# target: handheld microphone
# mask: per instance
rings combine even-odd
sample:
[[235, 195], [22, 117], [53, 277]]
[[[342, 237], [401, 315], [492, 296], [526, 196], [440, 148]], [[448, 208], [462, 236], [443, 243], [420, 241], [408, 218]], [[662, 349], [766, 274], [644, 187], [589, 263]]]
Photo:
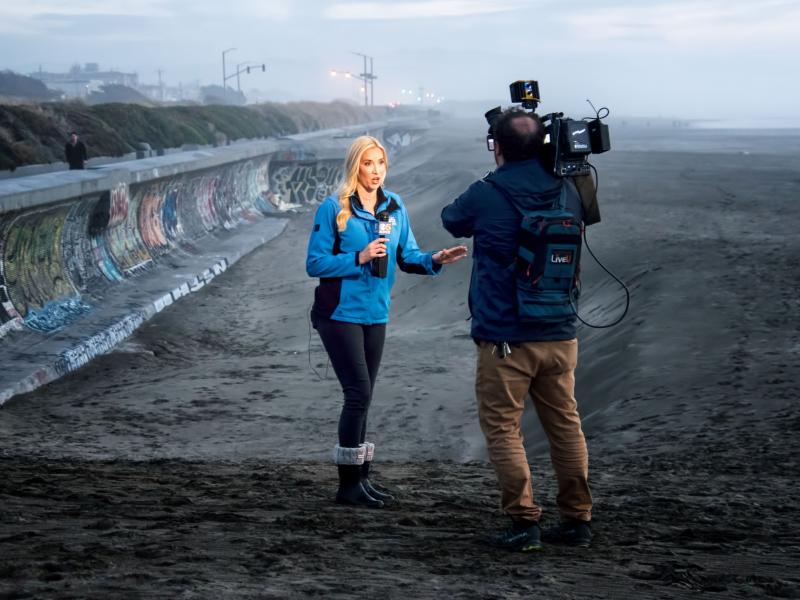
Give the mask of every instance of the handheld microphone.
[[[377, 229], [378, 237], [389, 239], [392, 229], [392, 225], [389, 219], [389, 212], [384, 210], [377, 214], [378, 225]], [[388, 254], [383, 256], [372, 259], [372, 272], [373, 276], [383, 278], [387, 277], [388, 267]]]

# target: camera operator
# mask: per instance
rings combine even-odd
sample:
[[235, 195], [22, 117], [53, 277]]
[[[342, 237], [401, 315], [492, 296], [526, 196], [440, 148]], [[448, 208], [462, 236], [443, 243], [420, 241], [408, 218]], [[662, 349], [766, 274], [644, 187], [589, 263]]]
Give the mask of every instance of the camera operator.
[[[492, 545], [514, 551], [533, 551], [541, 549], [540, 540], [585, 547], [591, 544], [592, 535], [590, 526], [592, 502], [588, 481], [588, 455], [574, 392], [574, 374], [578, 352], [574, 312], [538, 320], [522, 319], [518, 313], [518, 293], [515, 267], [522, 210], [535, 210], [551, 199], [561, 202], [579, 226], [585, 221], [581, 199], [572, 181], [555, 177], [542, 165], [545, 131], [539, 117], [516, 107], [505, 111], [492, 122], [493, 153], [498, 169], [476, 182], [442, 211], [443, 226], [455, 237], [474, 237], [473, 264], [468, 303], [472, 314], [471, 335], [477, 345], [476, 391], [480, 423], [501, 490], [503, 511], [513, 520], [511, 528], [490, 538]], [[548, 438], [558, 485], [559, 525], [541, 533], [539, 525], [542, 510], [534, 501], [529, 467], [520, 428], [526, 394], [532, 398], [539, 419]], [[572, 256], [577, 263], [579, 250]]]

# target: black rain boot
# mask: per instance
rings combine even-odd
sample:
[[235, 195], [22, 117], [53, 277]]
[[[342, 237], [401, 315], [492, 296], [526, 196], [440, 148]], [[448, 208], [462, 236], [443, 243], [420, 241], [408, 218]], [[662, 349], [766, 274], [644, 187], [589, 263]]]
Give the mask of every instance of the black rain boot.
[[370, 495], [361, 483], [361, 465], [343, 465], [339, 464], [338, 469], [340, 482], [339, 489], [336, 495], [336, 502], [340, 504], [363, 506], [373, 508], [383, 508], [384, 502]]
[[389, 493], [380, 491], [373, 487], [369, 479], [369, 473], [371, 461], [366, 461], [360, 466], [361, 472], [361, 483], [363, 487], [368, 493], [371, 496], [388, 504], [394, 502], [395, 498]]

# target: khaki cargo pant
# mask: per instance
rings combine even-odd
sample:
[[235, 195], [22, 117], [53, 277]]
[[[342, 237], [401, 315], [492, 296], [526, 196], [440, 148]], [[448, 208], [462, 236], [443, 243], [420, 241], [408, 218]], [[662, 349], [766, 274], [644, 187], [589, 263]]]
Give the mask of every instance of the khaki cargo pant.
[[489, 457], [496, 471], [502, 494], [502, 509], [514, 519], [539, 520], [542, 510], [533, 500], [530, 469], [525, 452], [520, 425], [526, 396], [530, 394], [539, 419], [549, 440], [552, 463], [556, 473], [558, 485], [557, 505], [562, 519], [591, 520], [592, 499], [588, 484], [588, 454], [574, 395], [574, 372], [577, 362], [577, 339], [562, 341], [522, 343], [511, 347], [511, 354], [501, 359], [492, 343], [480, 342], [478, 349], [476, 392], [481, 429], [486, 437]]

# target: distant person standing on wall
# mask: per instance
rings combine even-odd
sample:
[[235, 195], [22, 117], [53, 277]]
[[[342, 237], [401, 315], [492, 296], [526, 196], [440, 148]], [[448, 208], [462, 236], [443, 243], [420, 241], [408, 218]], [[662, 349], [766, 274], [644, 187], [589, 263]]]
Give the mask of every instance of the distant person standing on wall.
[[65, 146], [65, 155], [66, 161], [69, 165], [69, 170], [79, 170], [84, 169], [85, 162], [88, 158], [87, 150], [85, 144], [78, 139], [78, 132], [72, 131], [70, 135], [70, 139]]
[[338, 443], [335, 447], [333, 457], [339, 471], [339, 487], [336, 497], [337, 503], [380, 508], [393, 499], [391, 495], [374, 487], [369, 481], [369, 471], [375, 448], [374, 444], [366, 441], [367, 416], [382, 355], [390, 302], [390, 293], [395, 277], [395, 264], [407, 273], [437, 275], [443, 265], [455, 262], [466, 256], [467, 248], [460, 245], [433, 253], [420, 251], [412, 232], [407, 212], [401, 197], [382, 188], [388, 165], [386, 151], [376, 138], [363, 135], [353, 141], [348, 151], [344, 168], [344, 179], [336, 195], [328, 196], [318, 208], [309, 240], [306, 265], [308, 276], [320, 278], [311, 313], [312, 324], [319, 334], [343, 390], [344, 402], [338, 425]]

